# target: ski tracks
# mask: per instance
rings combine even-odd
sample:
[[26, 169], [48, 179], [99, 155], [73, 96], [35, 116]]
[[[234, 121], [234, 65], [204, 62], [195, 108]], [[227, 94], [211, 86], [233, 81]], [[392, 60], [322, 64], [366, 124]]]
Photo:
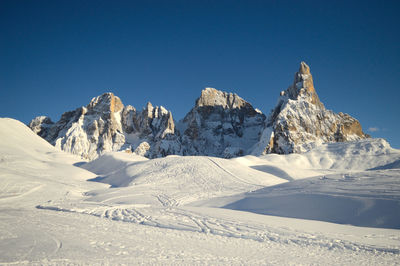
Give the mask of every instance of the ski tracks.
[[157, 194], [159, 195], [155, 195], [155, 196], [160, 203], [165, 207], [177, 206], [179, 205], [178, 201], [172, 198], [165, 194]]
[[173, 207], [164, 207], [160, 208], [150, 207], [136, 208], [128, 205], [115, 207], [103, 206], [92, 209], [70, 209], [58, 207], [44, 206], [37, 206], [42, 209], [81, 213], [109, 219], [116, 221], [127, 222], [143, 225], [174, 230], [180, 230], [189, 231], [225, 237], [252, 240], [260, 242], [273, 242], [285, 245], [312, 246], [320, 248], [345, 250], [374, 252], [378, 251], [396, 254], [400, 254], [400, 249], [397, 247], [391, 248], [383, 248], [356, 243], [345, 240], [333, 238], [323, 235], [306, 233], [297, 231], [287, 228], [277, 228], [254, 222], [250, 223], [241, 222], [235, 219], [222, 219], [194, 212], [183, 208]]
[[19, 183], [16, 181], [5, 178], [0, 181], [0, 203], [2, 202], [6, 202], [21, 198], [22, 198], [37, 191], [45, 186], [46, 185], [41, 183], [35, 182], [31, 182]]
[[241, 183], [242, 183], [253, 186], [262, 188], [263, 186], [251, 183], [248, 182], [244, 180], [228, 170], [220, 164], [215, 160], [211, 158], [208, 158], [213, 164], [226, 173], [233, 177]]

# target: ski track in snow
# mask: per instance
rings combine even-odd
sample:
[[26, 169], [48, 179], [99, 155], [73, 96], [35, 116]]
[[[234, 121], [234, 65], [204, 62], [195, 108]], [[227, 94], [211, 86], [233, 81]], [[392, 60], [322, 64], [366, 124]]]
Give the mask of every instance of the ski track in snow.
[[274, 241], [283, 244], [293, 244], [303, 246], [317, 246], [329, 249], [345, 249], [355, 251], [360, 250], [374, 252], [378, 251], [395, 254], [400, 254], [400, 246], [391, 248], [384, 248], [371, 245], [366, 245], [339, 239], [334, 239], [321, 235], [295, 231], [289, 229], [283, 230], [279, 230], [260, 224], [251, 224], [245, 223], [235, 220], [225, 220], [207, 216], [182, 208], [175, 208], [171, 207], [161, 208], [137, 208], [120, 206], [114, 207], [105, 206], [92, 209], [71, 209], [60, 207], [46, 206], [38, 205], [38, 209], [77, 213], [91, 215], [112, 220], [139, 224], [149, 226], [168, 229], [189, 231], [234, 238], [247, 239], [262, 242]]
[[[232, 173], [220, 164], [213, 159], [211, 158], [208, 159], [219, 168], [236, 179], [240, 182], [245, 184], [254, 185], [256, 184], [250, 183], [244, 180], [236, 175]], [[261, 187], [263, 186], [258, 186]]]
[[15, 182], [5, 179], [7, 180], [1, 180], [0, 183], [0, 202], [12, 201], [17, 199], [20, 198], [25, 197], [39, 190], [45, 186], [45, 184], [37, 183], [28, 183], [22, 184]]
[[172, 198], [165, 194], [157, 194], [159, 195], [155, 195], [155, 196], [158, 200], [164, 207], [173, 206], [179, 206], [179, 205], [178, 201]]
[[[148, 160], [121, 153], [110, 153], [86, 165], [67, 154], [58, 151], [34, 134], [22, 124], [8, 119], [0, 119], [0, 264], [205, 264], [347, 264], [397, 264], [400, 260], [400, 220], [395, 212], [400, 204], [399, 165], [400, 152], [391, 148], [379, 139], [354, 143], [321, 146], [307, 153], [284, 156], [247, 156], [230, 160], [210, 157], [185, 157], [173, 156], [160, 159]], [[362, 202], [354, 216], [370, 211], [375, 219], [382, 219], [389, 213], [392, 224], [384, 220], [374, 228], [345, 225], [348, 220], [340, 205], [337, 211], [344, 224], [327, 223], [319, 214], [331, 211], [344, 198], [347, 203]], [[317, 202], [325, 199], [315, 221], [264, 215], [275, 211], [299, 213], [309, 219], [313, 213], [307, 213], [302, 197], [314, 197]], [[275, 198], [295, 200], [286, 210], [283, 201], [271, 201]], [[265, 209], [268, 202], [272, 209]]]

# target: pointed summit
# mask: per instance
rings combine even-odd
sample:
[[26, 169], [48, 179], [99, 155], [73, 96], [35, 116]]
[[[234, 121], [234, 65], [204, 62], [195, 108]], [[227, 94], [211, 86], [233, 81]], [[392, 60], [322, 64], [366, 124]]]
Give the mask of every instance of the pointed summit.
[[313, 82], [313, 78], [310, 71], [310, 67], [304, 62], [300, 63], [299, 71], [295, 73], [294, 82], [286, 91], [281, 94], [283, 95], [287, 95], [290, 99], [295, 100], [302, 98], [315, 105], [320, 108], [324, 108], [324, 105], [320, 101], [318, 96], [315, 90]]
[[154, 108], [150, 101], [149, 101], [143, 109], [143, 114], [144, 116], [142, 117], [148, 117], [146, 118], [152, 119], [153, 117], [153, 112]]
[[130, 105], [124, 106], [119, 98], [110, 92], [94, 97], [86, 107], [81, 107], [63, 114], [58, 122], [54, 123], [47, 117], [37, 117], [29, 124], [32, 130], [60, 149], [91, 160], [108, 151], [128, 150], [152, 158], [173, 154], [184, 155], [203, 155], [229, 158], [248, 154], [304, 152], [315, 143], [351, 141], [369, 137], [362, 130], [361, 124], [349, 115], [341, 113], [337, 114], [326, 109], [320, 101], [315, 89], [310, 68], [305, 62], [301, 62], [293, 82], [286, 90], [281, 92], [278, 103], [267, 119], [261, 112], [236, 94], [222, 91], [212, 88], [205, 88], [193, 107], [183, 120], [175, 123], [171, 112], [161, 106], [153, 106], [149, 101], [140, 112]]
[[304, 62], [300, 62], [299, 72], [296, 72], [293, 84], [287, 90], [282, 92], [277, 105], [273, 110], [270, 115], [267, 122], [267, 127], [264, 133], [264, 142], [268, 148], [264, 149], [266, 153], [283, 153], [302, 152], [306, 150], [307, 145], [316, 142], [336, 142], [356, 140], [362, 139], [368, 137], [362, 130], [360, 123], [355, 119], [349, 115], [341, 113], [337, 114], [326, 109], [320, 101], [313, 84], [313, 78], [310, 71], [310, 67]]
[[153, 106], [149, 100], [146, 105], [145, 109], [149, 110], [153, 110]]
[[299, 73], [302, 74], [310, 74], [310, 69], [308, 65], [303, 61], [300, 64]]
[[124, 107], [120, 98], [116, 96], [111, 92], [108, 92], [93, 98], [89, 104], [87, 105], [87, 109], [99, 112], [109, 111], [113, 112], [117, 112], [121, 111]]

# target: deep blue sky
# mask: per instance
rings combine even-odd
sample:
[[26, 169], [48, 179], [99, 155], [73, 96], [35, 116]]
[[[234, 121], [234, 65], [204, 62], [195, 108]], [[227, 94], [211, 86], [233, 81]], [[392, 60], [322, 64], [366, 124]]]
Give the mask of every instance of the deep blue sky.
[[267, 114], [275, 104], [279, 93], [290, 85], [301, 60], [310, 64], [316, 90], [327, 108], [348, 113], [358, 119], [367, 133], [388, 139], [392, 146], [400, 148], [400, 14], [400, 1], [189, 1], [40, 1], [0, 0], [0, 116], [15, 118], [27, 123], [35, 116], [48, 115], [57, 122], [63, 112], [88, 104], [92, 97], [111, 91], [121, 98], [124, 104], [131, 104], [140, 110], [148, 100], [155, 105], [162, 105], [171, 110], [175, 119], [181, 119], [193, 106], [202, 89], [207, 86], [236, 93]]

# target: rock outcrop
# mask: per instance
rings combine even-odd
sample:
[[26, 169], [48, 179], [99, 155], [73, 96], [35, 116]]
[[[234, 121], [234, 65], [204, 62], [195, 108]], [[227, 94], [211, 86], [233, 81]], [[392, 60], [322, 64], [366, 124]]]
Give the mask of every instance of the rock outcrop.
[[362, 131], [360, 123], [348, 114], [336, 113], [325, 109], [316, 92], [309, 66], [302, 61], [299, 70], [295, 75], [293, 84], [286, 90], [281, 92], [277, 105], [267, 117], [249, 103], [236, 94], [224, 92], [211, 88], [204, 89], [191, 110], [179, 123], [175, 123], [171, 112], [162, 107], [154, 107], [150, 102], [139, 112], [131, 105], [124, 106], [119, 98], [111, 93], [106, 93], [93, 99], [87, 106], [64, 113], [59, 121], [54, 123], [48, 117], [42, 116], [33, 119], [29, 125], [34, 132], [62, 150], [76, 154], [91, 160], [108, 151], [123, 150], [151, 158], [173, 155], [203, 155], [229, 158], [249, 154], [277, 153], [281, 154], [303, 152], [317, 143], [351, 141], [370, 137]]
[[206, 88], [201, 92], [201, 96], [196, 101], [195, 107], [187, 114], [181, 123], [182, 140], [183, 150], [183, 155], [205, 155], [223, 157], [229, 158], [243, 155], [249, 153], [249, 148], [258, 142], [265, 118], [263, 114], [252, 107], [252, 105], [244, 100], [236, 94], [219, 91], [213, 88]]
[[[32, 120], [29, 126], [33, 131], [57, 147], [63, 150], [91, 160], [108, 151], [128, 150], [133, 151], [140, 151], [141, 155], [145, 155], [149, 157], [166, 156], [167, 154], [180, 153], [176, 148], [176, 139], [172, 114], [163, 107], [153, 107], [149, 102], [142, 112], [137, 112], [135, 108], [131, 106], [124, 106], [119, 98], [112, 93], [106, 93], [92, 99], [87, 106], [63, 114], [58, 122], [54, 123], [47, 117], [38, 117]], [[147, 145], [141, 143], [147, 143]]]
[[266, 122], [266, 127], [263, 133], [263, 137], [260, 141], [264, 147], [263, 153], [277, 153], [282, 154], [299, 152], [303, 152], [315, 143], [351, 141], [370, 137], [363, 132], [360, 123], [354, 118], [347, 114], [340, 113], [338, 114], [326, 109], [320, 101], [313, 84], [313, 79], [309, 67], [306, 63], [301, 62], [299, 71], [295, 75], [293, 84], [285, 91], [281, 92], [277, 105], [272, 111]]

